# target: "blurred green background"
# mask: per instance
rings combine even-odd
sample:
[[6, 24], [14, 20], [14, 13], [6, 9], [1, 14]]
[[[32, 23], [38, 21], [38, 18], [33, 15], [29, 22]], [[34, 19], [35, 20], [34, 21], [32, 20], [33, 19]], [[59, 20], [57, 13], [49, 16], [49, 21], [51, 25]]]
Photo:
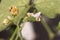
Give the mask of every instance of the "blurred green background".
[[[3, 21], [6, 17], [7, 19], [7, 16], [11, 15], [9, 11], [9, 7], [13, 6], [17, 6], [17, 7], [19, 10], [19, 14], [20, 14], [24, 11], [25, 5], [29, 3], [29, 0], [1, 0], [0, 5], [0, 31], [4, 30], [6, 27], [6, 26], [2, 24]], [[60, 13], [60, 0], [36, 0], [33, 2], [37, 5], [34, 6], [39, 10], [37, 11], [40, 11], [45, 15], [51, 18], [52, 18], [58, 13]], [[22, 16], [17, 16], [20, 17]], [[17, 17], [17, 19], [18, 19], [18, 18]], [[16, 19], [16, 21], [17, 21], [17, 20]]]
[[35, 0], [36, 8], [44, 14], [48, 16], [49, 17], [53, 18], [57, 13], [60, 13], [60, 0]]

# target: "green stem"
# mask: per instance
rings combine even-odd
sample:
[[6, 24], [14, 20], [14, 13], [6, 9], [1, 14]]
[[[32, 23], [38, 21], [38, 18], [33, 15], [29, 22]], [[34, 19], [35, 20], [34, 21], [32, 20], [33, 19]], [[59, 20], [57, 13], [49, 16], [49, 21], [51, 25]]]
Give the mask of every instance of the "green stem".
[[[21, 31], [19, 30], [19, 26], [17, 25], [17, 27], [11, 37], [10, 40], [14, 40], [13, 39], [16, 34], [18, 29], [18, 33], [20, 31], [20, 35], [21, 34], [20, 36], [21, 40], [22, 40], [21, 35], [22, 37]], [[30, 5], [29, 7], [28, 5], [27, 12], [25, 8], [23, 13], [24, 15], [21, 14], [20, 16], [21, 16], [18, 21], [17, 19], [18, 22], [16, 23], [19, 24], [19, 21], [21, 21], [21, 19], [25, 17], [27, 13], [28, 9], [29, 11]], [[17, 35], [16, 40], [17, 38], [19, 35]]]
[[16, 40], [18, 40], [18, 34], [15, 39]]
[[20, 40], [23, 40], [21, 32], [22, 28], [21, 26], [20, 29], [18, 25], [18, 30], [17, 34], [19, 38], [20, 36]]
[[19, 28], [16, 28], [10, 39], [11, 40], [13, 40], [15, 35], [16, 35], [17, 29]]
[[49, 27], [45, 21], [41, 18], [41, 22], [48, 33], [48, 34], [50, 38], [50, 40], [54, 40], [53, 39], [55, 35], [54, 34]]
[[20, 36], [21, 40], [23, 40], [21, 30], [20, 32]]
[[19, 26], [17, 26], [17, 35], [15, 39], [16, 40], [18, 39], [20, 32]]

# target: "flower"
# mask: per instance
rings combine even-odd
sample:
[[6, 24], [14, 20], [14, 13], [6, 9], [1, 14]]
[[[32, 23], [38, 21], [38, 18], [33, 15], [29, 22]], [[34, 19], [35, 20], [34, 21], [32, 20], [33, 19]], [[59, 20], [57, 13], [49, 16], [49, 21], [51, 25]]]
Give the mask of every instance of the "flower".
[[16, 6], [11, 6], [10, 9], [11, 14], [15, 16], [16, 15], [18, 14], [18, 10]]
[[4, 25], [8, 25], [9, 21], [9, 19], [4, 19], [3, 22]]
[[39, 12], [33, 15], [32, 16], [36, 18], [36, 21], [40, 21], [40, 18], [41, 12]]
[[36, 21], [40, 21], [40, 18], [41, 12], [39, 12], [35, 14], [33, 13], [27, 13], [27, 16], [30, 17], [35, 17], [36, 19]]
[[30, 17], [34, 14], [32, 13], [27, 13], [27, 16]]
[[41, 13], [42, 12], [39, 12], [37, 13], [31, 16], [36, 17], [40, 17]]

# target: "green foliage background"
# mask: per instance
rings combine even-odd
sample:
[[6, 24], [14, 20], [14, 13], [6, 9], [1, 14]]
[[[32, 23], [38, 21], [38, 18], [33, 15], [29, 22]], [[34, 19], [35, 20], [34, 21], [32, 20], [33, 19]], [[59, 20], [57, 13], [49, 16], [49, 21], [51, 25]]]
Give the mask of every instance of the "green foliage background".
[[[19, 15], [17, 15], [14, 21], [17, 25], [17, 22], [19, 22], [19, 18], [22, 18], [24, 14], [27, 10], [25, 6], [29, 3], [29, 0], [2, 0], [0, 4], [0, 31], [4, 30], [7, 26], [3, 25], [2, 23], [5, 18], [7, 18], [7, 16], [11, 15], [9, 11], [9, 7], [13, 6], [17, 6], [17, 7], [19, 10]], [[38, 11], [40, 11], [44, 14], [51, 18], [52, 18], [56, 15], [54, 14], [60, 13], [60, 0], [35, 0], [34, 3], [35, 3], [35, 7], [36, 7]]]
[[21, 17], [22, 15], [20, 14], [24, 14], [21, 12], [25, 11], [24, 8], [25, 10], [25, 5], [29, 3], [27, 2], [30, 0], [1, 0], [0, 7], [0, 31], [4, 30], [7, 26], [3, 25], [2, 23], [5, 18], [7, 18], [7, 16], [11, 15], [9, 11], [9, 8], [12, 6], [16, 6], [19, 10], [19, 15], [15, 18], [15, 23], [19, 20], [16, 20], [17, 19]]
[[60, 13], [60, 0], [35, 0], [36, 8], [44, 14], [47, 15], [47, 16], [52, 18], [53, 17], [54, 17], [56, 13]]

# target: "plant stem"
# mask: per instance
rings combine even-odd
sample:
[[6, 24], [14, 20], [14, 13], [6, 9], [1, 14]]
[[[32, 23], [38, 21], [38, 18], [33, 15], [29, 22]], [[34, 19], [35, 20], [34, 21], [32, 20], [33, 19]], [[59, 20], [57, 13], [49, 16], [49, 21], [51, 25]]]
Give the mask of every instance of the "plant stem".
[[20, 37], [20, 40], [23, 40], [21, 32], [22, 29], [23, 28], [18, 26], [17, 28], [18, 28], [17, 36]]
[[41, 22], [48, 33], [48, 34], [50, 38], [50, 40], [54, 40], [53, 39], [55, 35], [54, 34], [49, 27], [45, 21], [41, 18]]
[[16, 40], [18, 39], [18, 34], [15, 39]]
[[10, 39], [10, 40], [14, 40], [13, 39], [16, 34], [18, 28], [16, 28]]
[[23, 40], [21, 30], [20, 32], [20, 36], [21, 40]]
[[[14, 36], [16, 35], [17, 31], [21, 33], [19, 33], [20, 35], [20, 36], [21, 40], [22, 40], [22, 39], [21, 35], [22, 37], [21, 30], [19, 30], [19, 25], [17, 25], [16, 29], [15, 30], [10, 39], [11, 40], [13, 40]], [[27, 12], [28, 11], [31, 6], [28, 5], [28, 7], [26, 12], [26, 10], [25, 8], [23, 13], [24, 15], [21, 14], [20, 16], [22, 17], [19, 17], [19, 20], [17, 20], [18, 22], [16, 23], [19, 24], [19, 21], [21, 22], [21, 19], [25, 17], [27, 13]], [[19, 35], [17, 35], [16, 40], [17, 38]]]

